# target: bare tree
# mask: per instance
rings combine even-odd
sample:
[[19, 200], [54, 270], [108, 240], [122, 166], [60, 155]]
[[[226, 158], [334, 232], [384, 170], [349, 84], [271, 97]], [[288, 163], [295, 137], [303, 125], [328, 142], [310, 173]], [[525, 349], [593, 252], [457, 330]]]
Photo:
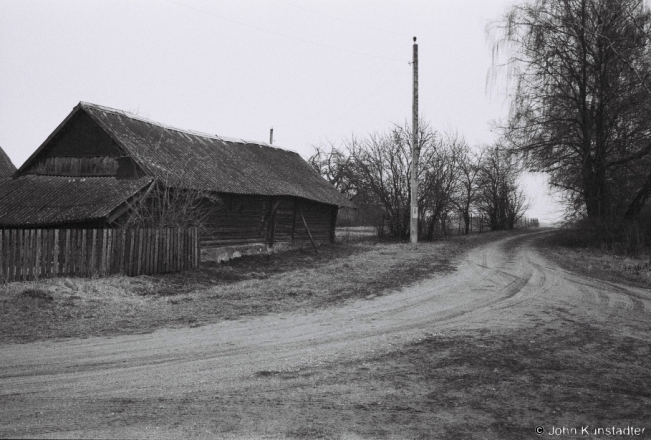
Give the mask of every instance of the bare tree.
[[[421, 238], [432, 239], [439, 234], [446, 235], [448, 219], [451, 213], [459, 212], [464, 219], [466, 234], [469, 228], [471, 210], [482, 210], [491, 220], [491, 228], [496, 229], [513, 228], [526, 209], [525, 199], [522, 191], [518, 188], [519, 164], [504, 148], [487, 148], [478, 153], [472, 153], [463, 137], [456, 133], [437, 134], [425, 121], [420, 121], [419, 128], [420, 157], [418, 206], [419, 212], [419, 234]], [[323, 148], [318, 148], [310, 160], [327, 179], [362, 200], [369, 206], [381, 207], [391, 235], [402, 238], [408, 238], [410, 226], [410, 205], [411, 127], [406, 124], [401, 126], [397, 125], [385, 133], [371, 135], [366, 139], [352, 138], [339, 149], [331, 144]]]
[[519, 187], [518, 180], [521, 170], [513, 155], [498, 146], [487, 147], [483, 153], [477, 178], [477, 206], [480, 211], [487, 219], [491, 230], [513, 229], [518, 221], [522, 218], [528, 206], [524, 193]]
[[[313, 147], [315, 151], [313, 155], [308, 158], [308, 163], [314, 167], [320, 175], [324, 178], [343, 194], [347, 195], [349, 198], [355, 195], [355, 179], [352, 173], [351, 159], [346, 150], [339, 148], [330, 141], [326, 145]], [[352, 143], [356, 143], [353, 138]]]
[[[197, 227], [201, 230], [206, 228], [212, 211], [224, 208], [224, 202], [218, 194], [200, 187], [194, 178], [192, 171], [201, 165], [191, 156], [184, 161], [165, 153], [165, 147], [173, 141], [166, 135], [165, 128], [153, 125], [147, 136], [152, 138], [151, 144], [154, 151], [149, 153], [157, 156], [158, 177], [154, 179], [144, 192], [128, 202], [129, 206], [129, 212], [121, 222], [122, 227], [133, 228], [143, 227], [150, 228], [178, 228]], [[147, 163], [147, 158], [143, 157], [142, 161]]]
[[497, 37], [493, 46], [494, 66], [507, 66], [513, 100], [509, 120], [503, 131], [508, 146], [522, 156], [531, 170], [549, 172], [551, 185], [566, 192], [570, 205], [584, 213], [588, 218], [608, 221], [636, 217], [651, 192], [651, 95], [649, 86], [651, 66], [650, 45], [651, 13], [642, 0], [526, 0], [511, 7], [501, 20], [492, 25], [489, 32]]
[[456, 133], [446, 133], [438, 137], [427, 157], [422, 161], [423, 173], [420, 190], [422, 194], [422, 200], [419, 206], [421, 213], [420, 217], [422, 221], [421, 230], [424, 237], [432, 240], [438, 227], [444, 236], [447, 232], [447, 219], [450, 212], [454, 210], [457, 205], [456, 197], [460, 178], [458, 167], [464, 152], [463, 148], [464, 140]]
[[156, 179], [149, 186], [143, 195], [130, 203], [130, 211], [122, 226], [128, 228], [179, 228], [197, 227], [201, 230], [206, 227], [212, 210], [224, 207], [224, 201], [216, 194], [208, 191], [189, 188], [182, 188], [170, 186], [170, 181]]
[[458, 146], [459, 151], [457, 155], [456, 170], [458, 177], [453, 201], [459, 214], [464, 219], [464, 234], [469, 235], [471, 218], [471, 213], [477, 201], [479, 189], [477, 183], [480, 172], [480, 166], [484, 150], [484, 147], [477, 152], [472, 152], [464, 139], [459, 139]]

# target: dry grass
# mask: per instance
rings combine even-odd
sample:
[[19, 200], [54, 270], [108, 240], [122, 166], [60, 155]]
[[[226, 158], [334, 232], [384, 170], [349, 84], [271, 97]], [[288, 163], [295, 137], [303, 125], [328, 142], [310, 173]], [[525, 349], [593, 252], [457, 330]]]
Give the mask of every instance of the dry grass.
[[220, 321], [279, 312], [313, 309], [340, 305], [350, 300], [380, 296], [428, 277], [445, 274], [455, 270], [455, 259], [470, 247], [505, 236], [506, 232], [455, 237], [445, 241], [420, 243], [416, 248], [407, 243], [381, 242], [374, 240], [357, 240], [321, 247], [316, 255], [310, 248], [271, 255], [246, 256], [226, 263], [206, 263], [198, 270], [166, 275], [129, 277], [117, 276], [90, 279], [64, 278], [5, 284], [0, 290], [0, 343], [33, 341], [43, 339], [143, 333], [166, 327], [198, 326]]
[[[534, 431], [536, 426], [543, 426], [547, 438], [552, 427], [627, 427], [647, 428], [642, 438], [648, 438], [648, 416], [651, 403], [651, 365], [647, 362], [651, 349], [647, 341], [620, 335], [603, 326], [577, 321], [574, 315], [560, 310], [544, 310], [553, 316], [553, 320], [540, 320], [516, 331], [450, 331], [429, 335], [416, 342], [387, 353], [360, 360], [314, 364], [300, 368], [280, 371], [261, 370], [249, 377], [243, 387], [220, 392], [195, 390], [182, 396], [101, 400], [88, 396], [73, 403], [97, 414], [112, 414], [95, 426], [119, 433], [121, 428], [132, 429], [139, 424], [163, 426], [168, 438], [245, 438], [322, 439], [368, 438], [379, 439], [471, 439], [514, 440], [540, 438]], [[594, 436], [565, 436], [569, 438], [598, 438]]]
[[295, 310], [303, 310], [340, 305], [349, 300], [385, 294], [429, 276], [455, 271], [453, 259], [471, 245], [502, 236], [498, 234], [486, 234], [475, 239], [461, 238], [449, 241], [420, 244], [415, 248], [405, 243], [385, 243], [374, 241], [353, 241], [322, 247], [317, 255], [310, 249], [293, 251], [267, 256], [248, 256], [225, 263], [205, 264], [198, 270], [175, 274], [135, 277], [115, 276], [94, 279], [64, 278], [5, 284], [0, 291], [0, 343], [23, 342], [52, 338], [63, 338], [150, 332], [162, 327], [196, 326], [248, 316]]
[[651, 287], [651, 261], [648, 255], [635, 257], [619, 254], [607, 249], [578, 245], [572, 241], [567, 239], [567, 231], [560, 230], [554, 234], [549, 235], [538, 241], [545, 255], [567, 270], [574, 271], [592, 277], [612, 282], [626, 283], [646, 288]]

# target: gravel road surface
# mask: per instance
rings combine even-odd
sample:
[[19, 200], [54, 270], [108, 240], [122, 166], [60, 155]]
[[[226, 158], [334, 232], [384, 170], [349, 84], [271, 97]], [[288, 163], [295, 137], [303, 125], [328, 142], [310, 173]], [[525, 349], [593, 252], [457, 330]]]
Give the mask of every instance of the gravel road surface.
[[[136, 413], [117, 425], [110, 422], [120, 419], [116, 409], [120, 402], [139, 401], [155, 402], [200, 393], [230, 394], [253, 391], [252, 378], [272, 372], [292, 371], [304, 367], [354, 359], [389, 351], [394, 347], [448, 329], [477, 329], [516, 328], [540, 311], [552, 307], [562, 307], [595, 321], [607, 322], [610, 316], [651, 311], [651, 294], [645, 290], [602, 282], [565, 271], [539, 255], [532, 244], [538, 233], [510, 237], [475, 248], [456, 263], [457, 269], [451, 274], [439, 276], [390, 294], [352, 302], [340, 308], [330, 308], [304, 314], [279, 314], [218, 323], [196, 328], [161, 330], [150, 334], [40, 342], [0, 346], [0, 437], [55, 437], [178, 437], [184, 430], [183, 422], [170, 428], [165, 420], [139, 419]], [[192, 423], [192, 414], [187, 415], [187, 423]]]

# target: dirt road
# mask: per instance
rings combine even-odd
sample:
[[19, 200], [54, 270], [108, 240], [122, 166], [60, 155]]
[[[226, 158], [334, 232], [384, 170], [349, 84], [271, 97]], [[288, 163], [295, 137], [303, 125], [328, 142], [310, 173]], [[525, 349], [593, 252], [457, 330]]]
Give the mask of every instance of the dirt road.
[[[164, 410], [169, 401], [182, 402], [197, 395], [232, 396], [256, 393], [256, 384], [259, 379], [312, 367], [366, 358], [433, 334], [461, 329], [514, 329], [538, 322], [553, 322], [554, 316], [549, 310], [561, 308], [580, 320], [602, 323], [624, 319], [637, 324], [624, 327], [620, 330], [638, 338], [648, 338], [651, 294], [644, 290], [601, 282], [564, 271], [543, 258], [532, 245], [538, 233], [511, 237], [476, 248], [459, 262], [454, 273], [425, 281], [401, 291], [307, 314], [283, 314], [225, 322], [202, 327], [158, 331], [151, 334], [7, 345], [0, 347], [0, 437], [86, 437], [119, 438], [213, 436], [192, 431], [192, 424], [208, 414], [182, 414], [183, 405], [177, 405], [173, 416]], [[274, 437], [278, 430], [268, 423], [249, 430], [250, 435]], [[247, 430], [241, 429], [231, 436], [237, 437]]]

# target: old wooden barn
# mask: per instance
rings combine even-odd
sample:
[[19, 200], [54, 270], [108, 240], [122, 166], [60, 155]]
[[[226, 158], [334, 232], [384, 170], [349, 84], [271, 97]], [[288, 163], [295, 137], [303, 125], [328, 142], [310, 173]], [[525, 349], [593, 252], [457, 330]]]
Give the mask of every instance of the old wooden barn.
[[151, 207], [153, 194], [163, 194], [168, 202], [183, 199], [173, 194], [193, 194], [200, 199], [202, 210], [201, 241], [203, 246], [217, 246], [262, 243], [272, 246], [279, 242], [309, 241], [309, 234], [317, 242], [333, 242], [338, 208], [353, 206], [296, 153], [266, 144], [177, 129], [122, 111], [93, 104], [81, 102], [18, 170], [13, 177], [0, 183], [0, 228], [112, 228], [129, 226], [143, 206]]

